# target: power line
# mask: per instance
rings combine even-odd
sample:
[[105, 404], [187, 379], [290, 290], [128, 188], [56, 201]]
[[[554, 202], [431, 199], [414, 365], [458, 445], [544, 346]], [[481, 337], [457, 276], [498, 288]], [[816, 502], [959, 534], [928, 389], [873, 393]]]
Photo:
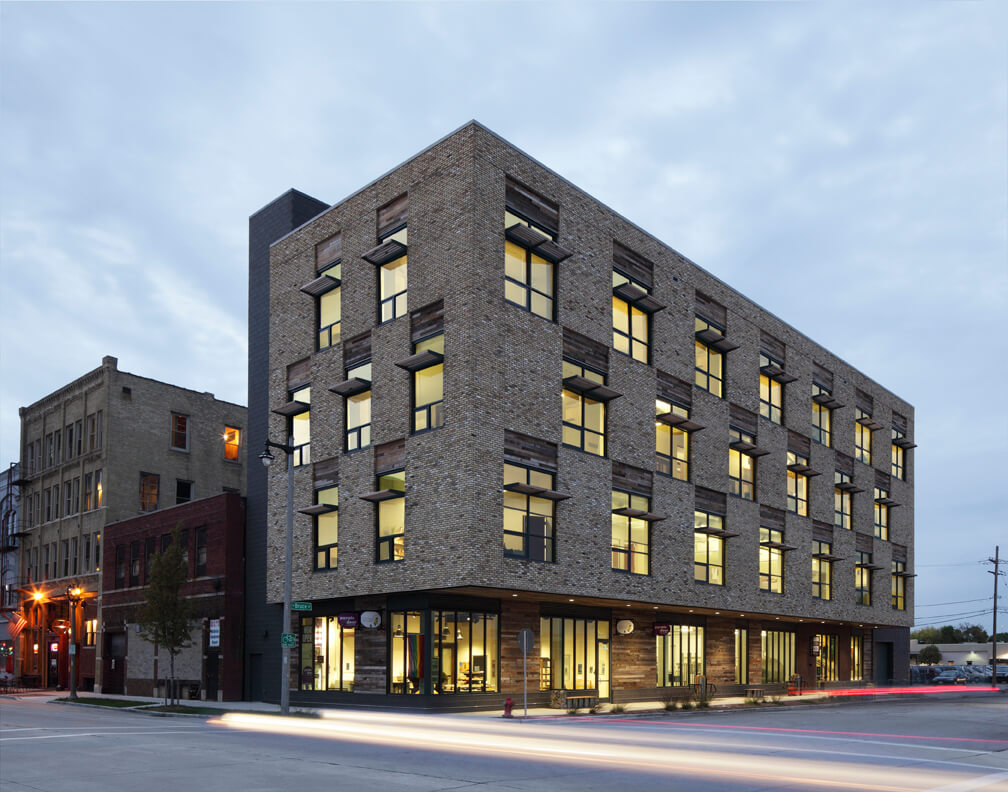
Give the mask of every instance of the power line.
[[991, 601], [993, 597], [988, 597], [984, 598], [976, 599], [931, 604], [927, 605], [919, 605], [915, 603], [915, 608], [934, 607], [958, 604], [987, 601]]
[[975, 566], [973, 565], [988, 563], [984, 560], [978, 560], [980, 561], [933, 564], [915, 564], [915, 568], [932, 567], [945, 567], [968, 566]]

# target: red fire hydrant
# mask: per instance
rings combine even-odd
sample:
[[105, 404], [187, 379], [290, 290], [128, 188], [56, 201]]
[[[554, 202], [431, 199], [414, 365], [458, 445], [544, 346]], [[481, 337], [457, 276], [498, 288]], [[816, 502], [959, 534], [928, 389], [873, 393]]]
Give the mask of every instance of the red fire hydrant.
[[504, 712], [503, 717], [508, 718], [513, 718], [512, 711], [514, 703], [510, 696], [505, 699], [504, 706]]

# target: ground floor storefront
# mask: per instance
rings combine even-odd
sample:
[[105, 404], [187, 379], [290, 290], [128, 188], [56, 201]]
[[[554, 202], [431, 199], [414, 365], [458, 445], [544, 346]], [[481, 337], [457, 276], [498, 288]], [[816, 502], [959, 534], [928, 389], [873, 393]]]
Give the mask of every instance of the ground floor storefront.
[[[297, 645], [291, 649], [291, 702], [310, 705], [348, 701], [395, 706], [424, 706], [452, 709], [499, 707], [505, 696], [519, 697], [527, 690], [530, 704], [559, 706], [558, 691], [581, 691], [603, 702], [686, 699], [705, 686], [711, 695], [742, 695], [758, 687], [773, 692], [799, 682], [804, 688], [877, 684], [900, 681], [907, 644], [905, 628], [875, 629], [865, 626], [764, 616], [748, 617], [621, 603], [576, 604], [564, 598], [505, 591], [492, 596], [445, 592], [422, 592], [382, 597], [350, 598], [302, 603], [291, 619]], [[530, 629], [534, 643], [526, 655], [519, 646], [519, 634]]]

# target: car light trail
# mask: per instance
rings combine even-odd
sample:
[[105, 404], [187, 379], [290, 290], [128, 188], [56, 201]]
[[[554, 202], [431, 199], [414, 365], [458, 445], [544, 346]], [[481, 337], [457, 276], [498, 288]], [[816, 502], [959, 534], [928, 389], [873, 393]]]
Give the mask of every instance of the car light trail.
[[930, 695], [947, 693], [978, 692], [998, 692], [1000, 688], [993, 686], [948, 685], [950, 686], [919, 687], [864, 688], [827, 690], [827, 697], [900, 695], [913, 694]]

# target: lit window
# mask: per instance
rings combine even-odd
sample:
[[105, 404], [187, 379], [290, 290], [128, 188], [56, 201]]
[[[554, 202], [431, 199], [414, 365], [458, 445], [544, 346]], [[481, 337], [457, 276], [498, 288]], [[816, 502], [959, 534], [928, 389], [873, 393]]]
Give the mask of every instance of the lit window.
[[103, 470], [97, 470], [94, 475], [95, 487], [95, 509], [104, 507]]
[[377, 502], [377, 544], [376, 557], [378, 562], [401, 561], [405, 559], [405, 471], [395, 471], [378, 476], [377, 485], [380, 492], [387, 492], [388, 496]]
[[[582, 393], [564, 387], [562, 393], [562, 415], [563, 425], [562, 438], [564, 444], [600, 456], [605, 456], [605, 440], [606, 406], [605, 402], [595, 400]], [[562, 366], [564, 380], [570, 377], [581, 377], [601, 385], [605, 385], [605, 376], [601, 373], [564, 359]]]
[[183, 415], [175, 414], [171, 414], [171, 434], [170, 443], [172, 448], [178, 450], [188, 450], [188, 417]]
[[748, 628], [742, 627], [734, 629], [734, 684], [745, 685], [749, 684], [748, 661]]
[[829, 390], [813, 382], [812, 387], [812, 439], [821, 444], [830, 447], [831, 443], [831, 425], [832, 409], [829, 405], [832, 401], [832, 395]]
[[[352, 451], [371, 446], [371, 389], [363, 391], [346, 397], [346, 451]], [[368, 361], [345, 371], [347, 380], [359, 379], [368, 382], [372, 380], [372, 363]]]
[[[293, 466], [297, 467], [311, 463], [310, 445], [310, 410], [306, 410], [290, 417], [289, 433], [293, 439]], [[290, 392], [290, 401], [310, 405], [311, 397], [311, 388], [309, 384]]]
[[[756, 459], [740, 449], [729, 447], [729, 493], [744, 499], [753, 500], [755, 493]], [[730, 427], [730, 442], [755, 446], [755, 437], [734, 428]]]
[[554, 477], [552, 473], [505, 463], [503, 475], [503, 532], [504, 556], [550, 562], [554, 562], [554, 501], [542, 496], [543, 491], [553, 491]]
[[781, 683], [788, 681], [795, 671], [796, 651], [795, 652], [796, 636], [794, 632], [776, 631], [761, 631], [761, 650], [762, 684]]
[[815, 655], [816, 661], [816, 680], [822, 682], [831, 681], [836, 681], [838, 677], [837, 648], [837, 635], [819, 634], [813, 637], [820, 651]]
[[[656, 419], [656, 471], [683, 481], [689, 481], [689, 451], [690, 445], [689, 434], [681, 427]], [[689, 412], [686, 408], [658, 399], [656, 403], [656, 415], [675, 415], [689, 420]]]
[[650, 524], [639, 516], [631, 516], [630, 512], [650, 512], [650, 499], [640, 495], [614, 490], [611, 497], [612, 512], [612, 569], [643, 575], [649, 574], [650, 550], [649, 536]]
[[724, 517], [700, 510], [694, 510], [694, 577], [696, 581], [717, 585], [724, 585], [725, 557], [724, 536], [709, 531], [724, 531]]
[[223, 434], [224, 446], [224, 459], [232, 461], [239, 461], [240, 434], [240, 430], [234, 427], [226, 426]]
[[341, 340], [341, 285], [331, 285], [341, 280], [341, 264], [339, 260], [323, 269], [319, 271], [319, 277], [327, 277], [331, 279], [328, 283], [331, 287], [317, 298], [318, 331], [318, 349], [322, 350], [335, 345]]
[[868, 465], [872, 465], [872, 450], [871, 445], [872, 441], [871, 416], [868, 412], [861, 408], [855, 408], [855, 458]]
[[315, 491], [315, 505], [326, 508], [315, 515], [314, 568], [318, 570], [335, 569], [337, 565], [338, 535], [338, 487], [321, 488]]
[[851, 531], [852, 525], [851, 519], [852, 511], [852, 505], [851, 476], [843, 471], [835, 470], [834, 507], [834, 525]]
[[905, 562], [900, 560], [892, 560], [891, 565], [891, 600], [892, 608], [898, 610], [905, 610], [905, 589], [906, 571]]
[[883, 540], [889, 540], [889, 506], [887, 502], [889, 499], [889, 490], [875, 486], [874, 491], [874, 536]]
[[[771, 421], [778, 424], [782, 424], [782, 404], [783, 386], [781, 382], [761, 372], [759, 379], [760, 414]], [[782, 363], [764, 354], [760, 354], [759, 363], [761, 369], [773, 365], [782, 368]]]
[[812, 596], [824, 600], [830, 600], [832, 592], [832, 543], [815, 540], [813, 544], [812, 571]]
[[97, 619], [84, 620], [84, 646], [92, 647], [96, 645], [97, 625]]
[[872, 552], [858, 551], [857, 556], [857, 562], [855, 566], [855, 582], [856, 602], [860, 605], [871, 605], [872, 581], [871, 575], [873, 570], [872, 559]]
[[[554, 265], [551, 261], [535, 253], [532, 248], [527, 248], [507, 239], [505, 243], [505, 296], [506, 300], [549, 320], [554, 319], [554, 303], [555, 279]], [[505, 228], [517, 225], [525, 226], [555, 242], [555, 236], [546, 229], [511, 212], [505, 211]]]
[[159, 475], [141, 472], [140, 477], [139, 510], [142, 512], [155, 511], [158, 507]]
[[657, 687], [690, 686], [695, 684], [697, 675], [705, 674], [704, 627], [697, 625], [670, 625], [667, 634], [656, 636], [657, 671]]
[[808, 516], [808, 474], [801, 472], [801, 468], [808, 468], [808, 458], [796, 453], [788, 451], [787, 456], [788, 469], [787, 474], [787, 510], [800, 516]]
[[891, 475], [901, 480], [906, 480], [906, 451], [904, 444], [906, 440], [905, 433], [893, 426], [892, 431], [891, 460]]
[[439, 334], [414, 343], [414, 353], [430, 352], [436, 355], [431, 357], [431, 364], [413, 371], [413, 398], [414, 404], [413, 431], [418, 432], [443, 426], [444, 420], [444, 367], [443, 363], [444, 349], [444, 334]]
[[761, 526], [760, 531], [759, 565], [760, 585], [761, 590], [773, 593], [783, 593], [783, 574], [784, 568], [783, 535], [782, 531]]
[[851, 669], [851, 681], [859, 681], [863, 680], [864, 669], [863, 658], [863, 635], [852, 635], [850, 641]]
[[[408, 256], [405, 254], [380, 266], [379, 271], [379, 322], [383, 323], [405, 315], [407, 311], [407, 260]], [[397, 230], [384, 235], [379, 241], [383, 243], [393, 240], [399, 242], [403, 245], [407, 245], [407, 228], [403, 226]]]
[[[724, 387], [724, 354], [696, 337], [695, 342], [695, 385], [719, 397], [723, 397]], [[697, 316], [695, 320], [695, 332], [710, 330], [723, 335], [724, 329]]]
[[[650, 315], [634, 304], [614, 293], [612, 300], [613, 322], [613, 345], [616, 350], [628, 355], [641, 362], [649, 363]], [[629, 284], [645, 293], [650, 293], [650, 288], [643, 283], [615, 270], [612, 274], [612, 284], [614, 288]]]

